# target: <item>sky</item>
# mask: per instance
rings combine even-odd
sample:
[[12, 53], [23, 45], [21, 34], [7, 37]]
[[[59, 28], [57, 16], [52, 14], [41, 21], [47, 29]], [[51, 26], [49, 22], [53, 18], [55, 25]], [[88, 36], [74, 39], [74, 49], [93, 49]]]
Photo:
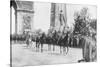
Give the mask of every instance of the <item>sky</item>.
[[[34, 26], [36, 29], [40, 29], [39, 28], [43, 30], [43, 31], [47, 31], [49, 29], [50, 23], [50, 12], [51, 4], [50, 3], [42, 2], [35, 2], [34, 5], [35, 14], [34, 17]], [[96, 6], [90, 5], [80, 5], [70, 4], [66, 4], [67, 12], [67, 22], [69, 27], [73, 26], [72, 25], [73, 22], [74, 24], [74, 12], [80, 11], [83, 7], [87, 7], [90, 15], [91, 15], [92, 18], [96, 18], [97, 17], [96, 14], [97, 10], [96, 12]]]
[[34, 16], [34, 20], [33, 18], [34, 22], [34, 28], [37, 29], [43, 29], [41, 30], [47, 32], [50, 26], [50, 12], [51, 4], [50, 3], [46, 3], [36, 2], [34, 4], [34, 13], [35, 11]]
[[80, 5], [70, 4], [65, 5], [68, 7], [66, 7], [67, 9], [67, 22], [69, 26], [73, 25], [71, 24], [74, 23], [74, 13], [78, 11], [82, 11], [80, 10], [85, 7], [88, 8], [89, 16], [90, 14], [91, 18], [97, 18], [97, 10], [96, 6], [90, 5]]

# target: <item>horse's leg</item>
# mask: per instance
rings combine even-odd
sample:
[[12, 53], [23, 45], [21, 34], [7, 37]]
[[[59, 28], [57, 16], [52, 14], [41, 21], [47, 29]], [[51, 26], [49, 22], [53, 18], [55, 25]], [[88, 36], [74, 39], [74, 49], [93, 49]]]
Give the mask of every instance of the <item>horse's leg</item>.
[[36, 45], [36, 52], [37, 50], [37, 41], [35, 47]]
[[43, 44], [41, 44], [41, 52], [43, 52]]
[[47, 50], [48, 48], [48, 52], [50, 50], [49, 45], [51, 44], [47, 44], [48, 46]]
[[67, 50], [66, 53], [67, 54], [69, 50], [69, 47], [67, 45], [66, 50]]
[[31, 48], [31, 41], [29, 41], [29, 48]]
[[51, 44], [48, 44], [48, 51], [51, 51]]
[[31, 49], [33, 46], [33, 41], [31, 41]]
[[40, 43], [38, 43], [37, 48], [37, 49], [39, 53], [39, 49]]
[[39, 49], [38, 46], [39, 45], [37, 41], [36, 44], [36, 51], [37, 53]]
[[31, 42], [31, 48], [32, 46], [32, 49], [34, 44], [32, 40]]
[[27, 49], [29, 45], [29, 41], [27, 39], [26, 41]]
[[55, 51], [55, 45], [53, 45], [53, 51]]
[[62, 54], [61, 45], [60, 47], [60, 54]]
[[63, 54], [67, 53], [66, 52], [66, 48], [67, 47], [63, 46]]

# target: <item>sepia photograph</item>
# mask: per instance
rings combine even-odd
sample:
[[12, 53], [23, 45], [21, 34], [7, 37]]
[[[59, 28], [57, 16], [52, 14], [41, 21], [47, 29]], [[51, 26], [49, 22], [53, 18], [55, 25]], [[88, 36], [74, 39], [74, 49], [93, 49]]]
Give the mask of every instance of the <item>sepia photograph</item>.
[[35, 1], [19, 0], [10, 0], [10, 42], [10, 66], [13, 67], [35, 66], [44, 65], [64, 64], [79, 63], [96, 62], [97, 60], [97, 18], [97, 7], [96, 5], [80, 4], [59, 3]]

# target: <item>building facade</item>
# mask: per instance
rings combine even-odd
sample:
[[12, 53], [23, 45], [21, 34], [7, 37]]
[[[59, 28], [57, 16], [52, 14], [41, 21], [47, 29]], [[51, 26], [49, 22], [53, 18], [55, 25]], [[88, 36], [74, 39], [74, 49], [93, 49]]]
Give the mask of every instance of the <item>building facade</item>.
[[[33, 32], [34, 30], [34, 24], [33, 19], [34, 13], [33, 6], [33, 2], [31, 1], [25, 1], [11, 0], [14, 1], [10, 3], [14, 3], [16, 6], [16, 8], [14, 7], [15, 8], [15, 15], [14, 13], [15, 17], [15, 34], [22, 34], [26, 32]], [[11, 9], [12, 7], [13, 6], [15, 5], [13, 5], [12, 4]], [[10, 23], [13, 24], [13, 22]], [[11, 27], [11, 29], [12, 29], [12, 28]], [[12, 34], [13, 34], [13, 33], [12, 32]]]
[[67, 16], [66, 12], [67, 14], [66, 9], [66, 4], [56, 3], [51, 3], [51, 22], [50, 27], [55, 29], [57, 31], [63, 31], [63, 28], [66, 27], [67, 27]]

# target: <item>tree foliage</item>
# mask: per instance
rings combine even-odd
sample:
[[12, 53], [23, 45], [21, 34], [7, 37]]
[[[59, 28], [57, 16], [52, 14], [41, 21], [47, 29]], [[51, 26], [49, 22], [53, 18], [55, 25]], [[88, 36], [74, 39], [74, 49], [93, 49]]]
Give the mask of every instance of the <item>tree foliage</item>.
[[89, 19], [90, 21], [89, 17], [88, 8], [83, 8], [83, 10], [82, 8], [80, 12], [76, 12], [74, 16], [75, 26], [74, 24], [74, 29], [73, 33], [75, 34], [88, 35], [89, 35], [89, 27], [88, 29], [89, 25]]

